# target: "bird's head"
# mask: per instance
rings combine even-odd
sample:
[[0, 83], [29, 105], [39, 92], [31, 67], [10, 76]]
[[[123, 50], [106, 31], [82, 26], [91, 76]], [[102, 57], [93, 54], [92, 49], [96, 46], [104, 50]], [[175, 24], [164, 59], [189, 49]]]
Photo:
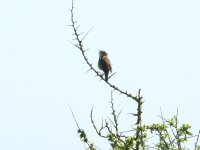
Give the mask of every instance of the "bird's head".
[[104, 56], [107, 56], [108, 55], [107, 52], [103, 51], [104, 50], [99, 50], [99, 56], [100, 58]]

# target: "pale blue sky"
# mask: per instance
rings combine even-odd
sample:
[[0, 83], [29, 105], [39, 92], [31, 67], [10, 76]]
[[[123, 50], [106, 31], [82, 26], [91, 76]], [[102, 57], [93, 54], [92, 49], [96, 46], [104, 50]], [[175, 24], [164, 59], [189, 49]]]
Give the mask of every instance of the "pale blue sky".
[[[97, 137], [91, 125], [89, 116], [91, 107], [95, 106], [94, 111], [95, 119], [98, 125], [102, 117], [106, 118], [110, 113], [110, 88], [96, 77], [93, 72], [87, 72], [88, 68], [79, 51], [67, 41], [73, 39], [72, 30], [69, 26], [70, 22], [70, 16], [71, 0], [65, 0], [55, 1], [51, 0], [8, 0], [0, 2], [0, 16], [1, 20], [0, 39], [0, 150], [53, 150], [84, 149], [84, 145], [76, 134], [77, 129], [67, 105], [70, 104], [81, 127], [85, 129], [91, 139], [102, 149], [108, 149], [107, 142]], [[113, 65], [113, 71], [118, 73], [109, 81], [117, 86], [134, 94], [141, 88], [145, 101], [143, 108], [144, 123], [159, 122], [160, 107], [167, 118], [175, 114], [178, 106], [180, 121], [192, 124], [194, 133], [200, 129], [200, 123], [197, 117], [200, 113], [199, 107], [200, 93], [200, 71], [199, 67], [200, 61], [200, 0], [170, 0], [166, 1], [154, 0], [144, 0], [140, 1], [126, 0], [121, 1], [111, 0], [75, 0], [75, 18], [80, 24], [80, 32], [86, 32], [92, 27], [94, 28], [84, 41], [84, 46], [91, 50], [86, 53], [91, 63], [97, 68], [98, 49], [103, 49], [107, 51]], [[132, 124], [128, 112], [134, 112], [136, 104], [115, 91], [114, 96], [118, 110], [123, 109], [122, 116], [122, 121], [128, 121]], [[130, 126], [128, 122], [121, 126], [122, 130]]]

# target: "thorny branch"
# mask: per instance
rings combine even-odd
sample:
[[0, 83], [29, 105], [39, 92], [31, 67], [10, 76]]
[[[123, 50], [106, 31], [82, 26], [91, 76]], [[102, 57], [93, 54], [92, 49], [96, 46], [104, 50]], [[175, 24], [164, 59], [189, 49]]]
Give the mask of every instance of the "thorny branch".
[[139, 149], [141, 144], [145, 143], [144, 142], [143, 139], [140, 138], [142, 134], [142, 130], [140, 129], [142, 125], [141, 123], [142, 119], [141, 120], [142, 116], [141, 117], [142, 113], [142, 107], [143, 101], [141, 100], [142, 98], [140, 95], [140, 90], [139, 88], [138, 97], [138, 104], [137, 102], [138, 106], [137, 111], [136, 117], [137, 115], [137, 120], [136, 125], [137, 123], [136, 136], [136, 142], [137, 140], [136, 145], [136, 149]]
[[137, 102], [139, 102], [142, 98], [143, 97], [138, 98], [137, 96], [133, 96], [132, 94], [127, 92], [128, 91], [124, 91], [120, 89], [116, 86], [110, 83], [111, 82], [106, 82], [106, 81], [103, 77], [92, 65], [89, 61], [85, 54], [85, 53], [87, 50], [83, 48], [83, 41], [88, 34], [91, 30], [92, 28], [90, 29], [84, 37], [85, 38], [82, 38], [81, 40], [80, 35], [78, 32], [79, 24], [78, 26], [74, 25], [78, 22], [74, 20], [74, 16], [73, 11], [74, 10], [73, 1], [72, 2], [72, 7], [70, 11], [71, 13], [71, 23], [73, 23], [69, 26], [72, 26], [74, 33], [75, 39], [73, 39], [77, 41], [77, 44], [75, 44], [71, 42], [69, 43], [71, 43], [78, 48], [81, 52], [85, 61], [90, 68], [90, 70], [93, 70], [95, 74], [101, 78], [103, 80], [112, 88], [122, 94], [127, 95], [125, 96], [129, 97]]
[[[111, 108], [112, 112], [111, 112], [113, 119], [113, 120], [109, 118], [108, 119], [110, 123], [108, 123], [106, 119], [104, 122], [102, 118], [102, 124], [100, 128], [98, 129], [94, 121], [93, 116], [93, 107], [91, 110], [90, 118], [93, 126], [97, 134], [101, 137], [109, 139], [111, 135], [113, 138], [119, 141], [124, 144], [125, 148], [127, 143], [125, 139], [126, 139], [129, 137], [125, 135], [126, 133], [127, 132], [135, 132], [136, 147], [140, 148], [144, 142], [144, 141], [145, 140], [140, 138], [143, 133], [142, 132], [139, 128], [140, 128], [141, 124], [141, 120], [139, 118], [138, 120], [139, 124], [136, 123], [136, 125], [138, 128], [135, 130], [128, 130], [130, 131], [120, 132], [119, 129], [119, 125], [118, 120], [121, 113], [121, 111], [117, 114], [115, 109], [114, 106], [113, 91], [111, 91]], [[137, 115], [141, 116], [142, 111], [139, 109], [141, 109], [141, 105], [140, 107], [139, 105]], [[107, 129], [108, 134], [104, 135], [103, 136], [102, 131], [105, 129]], [[115, 131], [113, 133], [112, 128], [113, 127]], [[130, 148], [128, 149], [132, 149], [134, 148]]]
[[[106, 119], [104, 123], [103, 119], [102, 118], [102, 123], [100, 129], [97, 129], [97, 128], [94, 121], [93, 116], [93, 110], [94, 106], [91, 110], [90, 117], [92, 124], [96, 132], [99, 136], [104, 138], [108, 138], [108, 135], [102, 135], [102, 133], [101, 132], [106, 128], [110, 135], [111, 134], [113, 133], [111, 128], [112, 128], [107, 121]], [[109, 117], [109, 120], [114, 127], [114, 128], [116, 131], [115, 133], [118, 138], [122, 137], [126, 137], [121, 134], [119, 134], [118, 129], [118, 120], [119, 114], [118, 117], [115, 113], [116, 110], [114, 108], [114, 104], [115, 103], [111, 102], [112, 112], [112, 114], [114, 118], [114, 123]], [[110, 100], [113, 101], [113, 100], [114, 99]]]
[[[121, 94], [123, 94], [132, 99], [136, 101], [138, 105], [137, 112], [136, 117], [137, 115], [137, 120], [136, 124], [138, 127], [138, 129], [141, 125], [141, 118], [142, 110], [141, 112], [143, 102], [142, 100], [142, 96], [140, 96], [140, 91], [139, 89], [138, 96], [134, 96], [126, 91], [124, 91], [120, 89], [116, 86], [106, 81], [103, 77], [92, 65], [89, 61], [85, 54], [86, 51], [83, 46], [83, 41], [88, 34], [92, 29], [92, 28], [88, 31], [86, 35], [81, 39], [80, 36], [83, 33], [79, 34], [78, 31], [78, 29], [80, 25], [76, 26], [77, 21], [74, 20], [74, 16], [73, 11], [74, 9], [73, 0], [72, 1], [72, 7], [70, 11], [71, 13], [71, 25], [73, 29], [75, 38], [74, 40], [77, 41], [77, 44], [70, 42], [80, 50], [85, 61], [89, 67], [90, 69], [88, 70], [93, 70], [96, 75], [97, 76], [98, 76], [103, 80], [112, 88], [117, 91]], [[90, 115], [91, 121], [95, 130], [100, 137], [108, 138], [108, 135], [106, 136], [101, 133], [103, 129], [107, 128], [110, 134], [113, 134], [111, 129], [109, 126], [107, 121], [105, 121], [105, 125], [103, 125], [103, 119], [102, 121], [102, 125], [100, 129], [98, 130], [95, 124], [92, 115], [93, 111], [93, 107]], [[121, 140], [120, 137], [124, 137], [121, 133], [119, 134], [118, 128], [118, 124], [117, 120], [119, 116], [119, 115], [117, 116], [114, 109], [114, 105], [112, 96], [112, 92], [111, 95], [111, 102], [112, 114], [114, 118], [114, 122], [113, 122], [109, 119], [110, 121], [113, 125], [115, 129], [116, 137], [120, 140]], [[138, 142], [136, 144], [138, 148], [139, 146], [141, 141], [139, 139], [140, 134], [142, 134], [142, 131], [138, 130], [138, 132], [136, 129], [136, 138]], [[109, 77], [109, 78], [114, 75], [114, 74]], [[121, 142], [123, 142], [122, 140]]]
[[[85, 53], [88, 49], [83, 48], [83, 41], [90, 32], [92, 28], [89, 30], [83, 38], [80, 38], [81, 33], [78, 32], [80, 25], [76, 25], [77, 21], [74, 20], [74, 16], [73, 12], [74, 8], [73, 4], [73, 0], [72, 1], [72, 7], [70, 11], [71, 13], [71, 25], [73, 29], [75, 38], [73, 39], [78, 43], [76, 44], [69, 42], [72, 44], [80, 50], [85, 61], [89, 67], [90, 69], [88, 70], [93, 70], [96, 75], [97, 76], [98, 76], [108, 84], [112, 89], [117, 91], [121, 94], [125, 95], [130, 98], [136, 101], [137, 103], [137, 113], [132, 115], [137, 117], [136, 125], [136, 129], [127, 131], [126, 132], [130, 132], [135, 131], [134, 141], [136, 142], [135, 145], [135, 149], [137, 150], [145, 147], [144, 143], [145, 139], [144, 134], [145, 136], [143, 129], [146, 130], [149, 128], [152, 132], [153, 130], [157, 131], [160, 137], [160, 144], [164, 143], [166, 148], [173, 147], [175, 142], [178, 147], [178, 149], [182, 149], [181, 143], [185, 142], [180, 140], [187, 140], [187, 139], [191, 133], [190, 132], [182, 133], [180, 132], [180, 128], [178, 128], [178, 112], [177, 110], [177, 114], [173, 120], [171, 121], [164, 119], [162, 113], [161, 114], [162, 121], [163, 123], [162, 125], [152, 126], [142, 126], [142, 109], [143, 99], [141, 95], [140, 94], [140, 88], [137, 96], [134, 96], [126, 91], [120, 89], [116, 86], [106, 81], [105, 80], [101, 74], [94, 68], [87, 58]], [[124, 142], [124, 139], [129, 139], [133, 137], [128, 137], [123, 135], [125, 132], [119, 132], [118, 121], [118, 119], [119, 115], [116, 115], [116, 110], [115, 112], [114, 105], [112, 96], [112, 92], [111, 95], [111, 106], [113, 118], [113, 122], [109, 117], [110, 123], [110, 125], [107, 121], [106, 119], [104, 122], [102, 118], [102, 124], [100, 129], [97, 128], [94, 122], [93, 117], [93, 108], [91, 109], [91, 113], [90, 115], [91, 121], [95, 130], [100, 137], [107, 138], [111, 138], [108, 136], [112, 135], [116, 139], [125, 145], [125, 149], [127, 149], [126, 140]], [[70, 109], [75, 120], [77, 126], [79, 130], [81, 139], [83, 139], [85, 143], [87, 143], [91, 150], [93, 150], [93, 144], [90, 144], [87, 139], [85, 132], [81, 129], [80, 129], [72, 111], [71, 108]], [[199, 131], [195, 145], [195, 150], [198, 150], [199, 148], [198, 142], [200, 134], [200, 131]], [[175, 138], [168, 136], [169, 132], [165, 126], [169, 126], [174, 137]], [[107, 135], [103, 135], [102, 133], [104, 129], [107, 129], [108, 133]], [[167, 140], [162, 137], [164, 132], [167, 136]], [[115, 132], [115, 134], [112, 130], [112, 126], [114, 126]], [[115, 73], [108, 77], [111, 78]], [[185, 136], [185, 139], [184, 139], [180, 136]], [[143, 128], [141, 127], [147, 127], [147, 129]], [[163, 131], [162, 128], [159, 127], [164, 127]], [[185, 131], [188, 131], [186, 127]]]
[[114, 101], [113, 96], [113, 91], [111, 91], [111, 106], [113, 118], [114, 122], [113, 125], [116, 131], [115, 131], [117, 136], [119, 136], [118, 127], [118, 118], [121, 112], [117, 115], [116, 114], [116, 110], [114, 108], [114, 104], [113, 99]]

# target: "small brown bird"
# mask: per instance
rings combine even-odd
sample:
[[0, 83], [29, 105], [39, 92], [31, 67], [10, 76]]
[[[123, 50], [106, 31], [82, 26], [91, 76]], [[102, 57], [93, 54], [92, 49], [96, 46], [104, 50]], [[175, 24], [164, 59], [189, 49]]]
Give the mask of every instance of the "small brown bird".
[[107, 52], [106, 52], [102, 50], [100, 50], [99, 53], [99, 57], [98, 66], [101, 71], [102, 69], [105, 75], [105, 77], [106, 83], [108, 81], [108, 77], [109, 71], [112, 72], [112, 68], [110, 60], [109, 60]]

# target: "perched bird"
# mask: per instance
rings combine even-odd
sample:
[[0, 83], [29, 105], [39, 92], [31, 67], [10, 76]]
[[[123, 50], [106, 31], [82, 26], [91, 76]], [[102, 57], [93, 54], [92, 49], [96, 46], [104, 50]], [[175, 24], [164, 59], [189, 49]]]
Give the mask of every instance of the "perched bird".
[[112, 72], [112, 68], [110, 60], [109, 60], [107, 52], [106, 52], [102, 50], [100, 50], [99, 53], [99, 57], [98, 66], [101, 71], [102, 69], [105, 75], [105, 80], [108, 81], [108, 77], [109, 71]]

